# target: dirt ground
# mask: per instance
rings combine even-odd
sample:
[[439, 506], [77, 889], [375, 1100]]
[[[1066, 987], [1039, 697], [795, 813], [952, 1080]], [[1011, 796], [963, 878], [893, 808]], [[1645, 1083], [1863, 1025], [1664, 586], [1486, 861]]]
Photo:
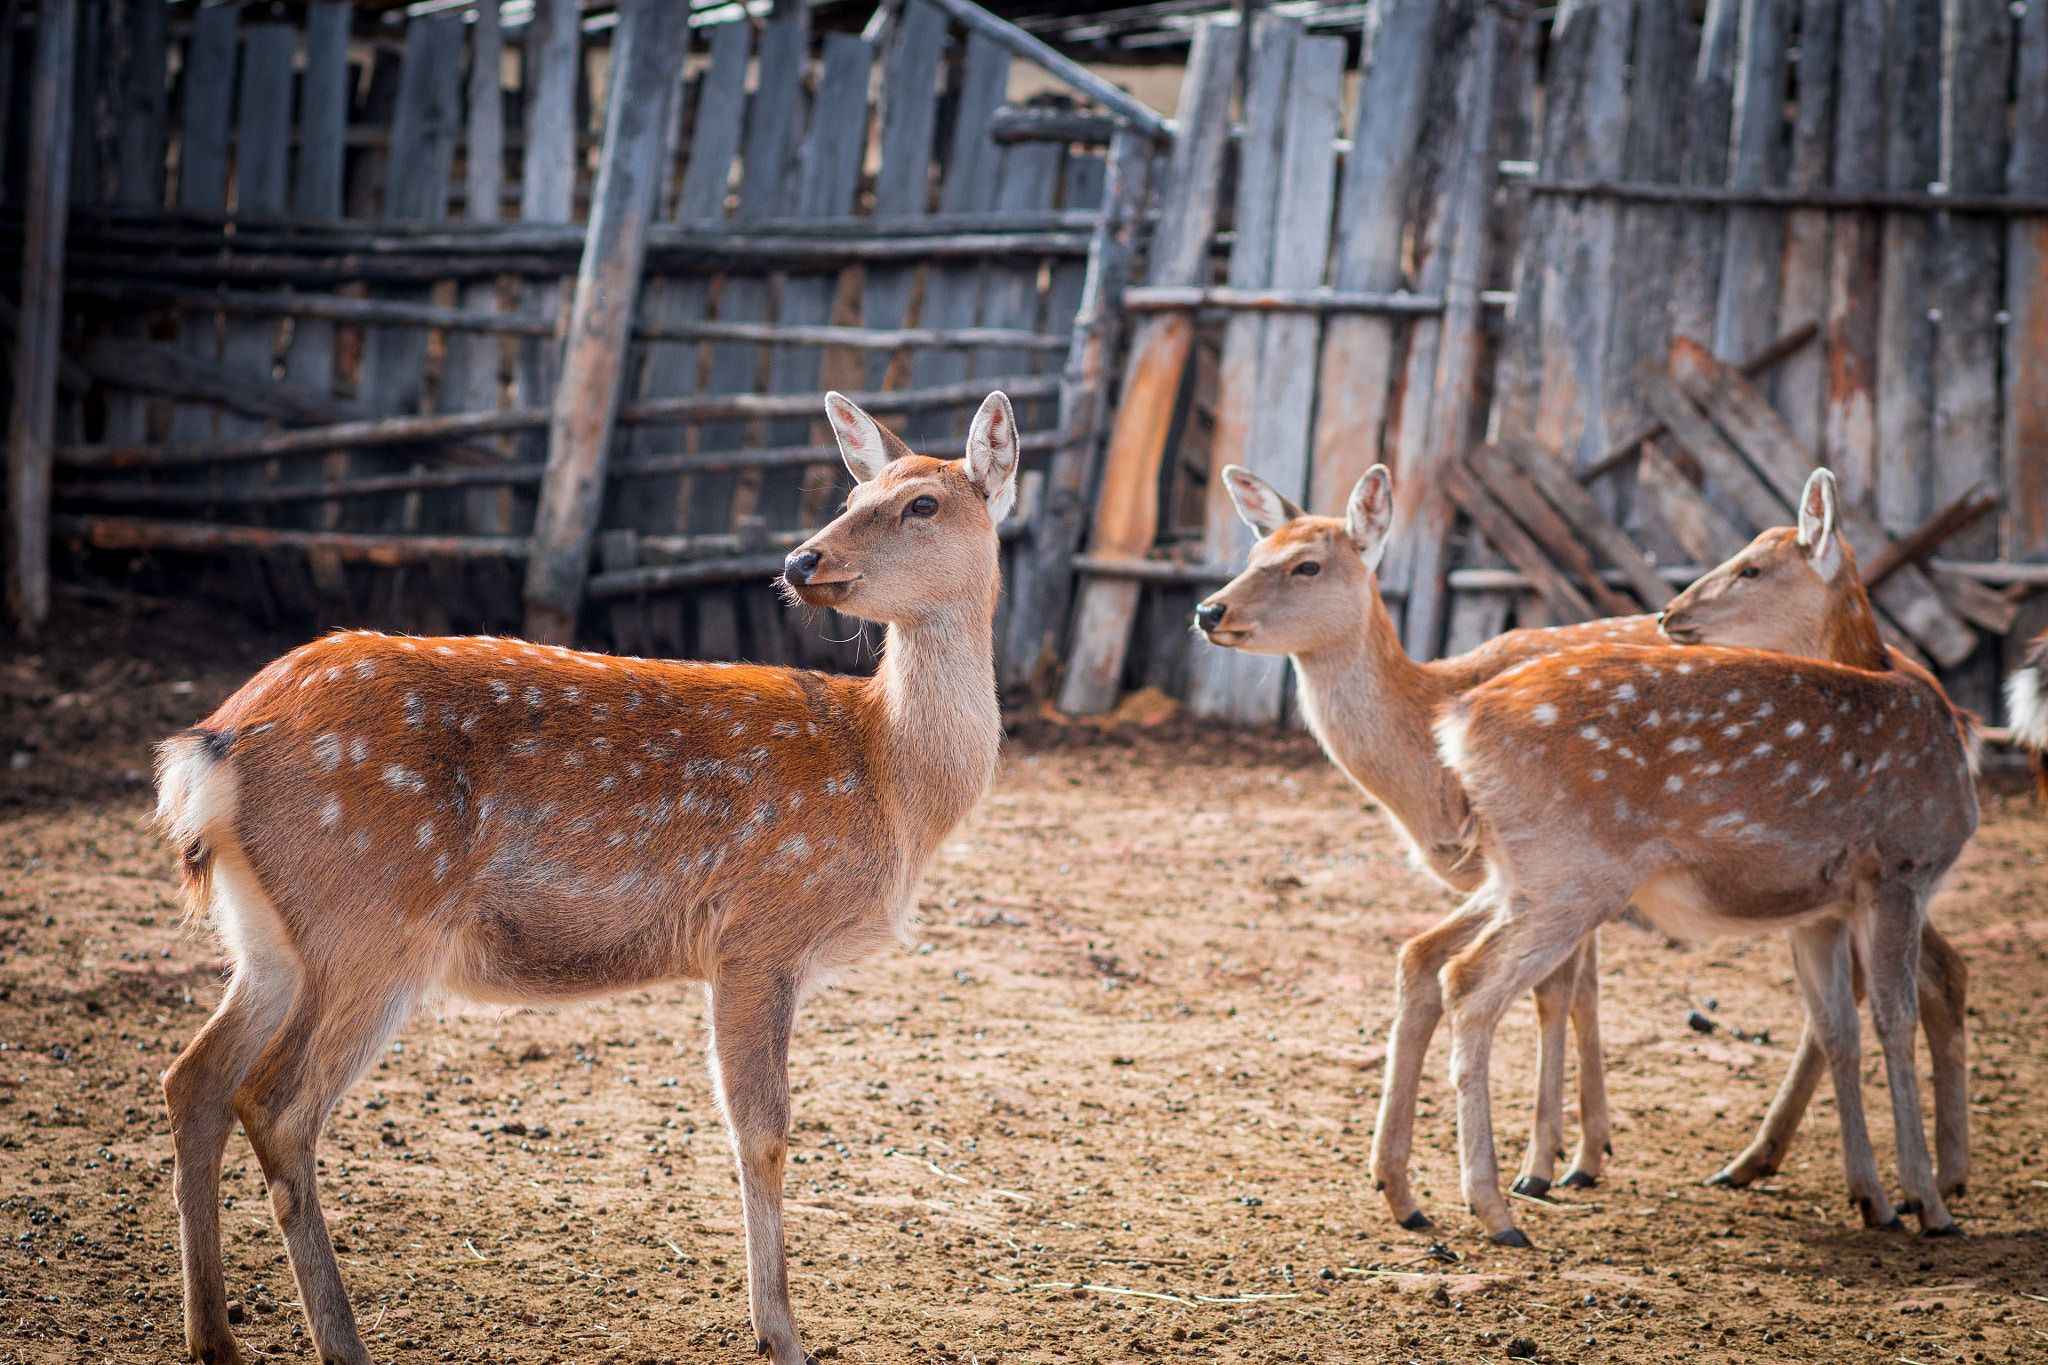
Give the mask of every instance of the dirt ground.
[[[1151, 732], [1029, 727], [1009, 743], [992, 792], [944, 849], [924, 892], [920, 943], [870, 964], [804, 1010], [792, 1055], [798, 1121], [788, 1185], [793, 1294], [811, 1349], [851, 1361], [1048, 1362], [1152, 1356], [1255, 1361], [1906, 1361], [2048, 1361], [2048, 902], [2040, 872], [2048, 825], [2031, 794], [1986, 795], [1984, 828], [1935, 909], [1971, 963], [1973, 1178], [1954, 1209], [1970, 1235], [1945, 1242], [1860, 1230], [1843, 1196], [1832, 1101], [1820, 1098], [1782, 1174], [1746, 1193], [1700, 1186], [1751, 1133], [1786, 1065], [1800, 1020], [1785, 950], [1775, 939], [1685, 945], [1620, 925], [1605, 931], [1604, 1021], [1618, 1136], [1604, 1184], [1519, 1208], [1536, 1251], [1492, 1249], [1460, 1208], [1440, 1039], [1419, 1121], [1417, 1167], [1437, 1232], [1401, 1232], [1373, 1193], [1366, 1163], [1396, 945], [1452, 903], [1405, 865], [1381, 815], [1344, 784], [1302, 736], [1237, 734], [1171, 722]], [[158, 1076], [220, 996], [222, 963], [210, 940], [179, 923], [166, 851], [147, 828], [147, 742], [205, 713], [284, 642], [172, 608], [140, 614], [74, 606], [47, 647], [0, 670], [0, 1363], [182, 1359], [170, 1153]], [[365, 1334], [380, 1361], [733, 1361], [750, 1359], [735, 1179], [704, 1074], [701, 996], [683, 985], [555, 1015], [421, 1017], [338, 1109], [322, 1147], [323, 1198]], [[252, 1351], [312, 1358], [254, 1158], [236, 1138], [224, 1182], [230, 1290]], [[1533, 1015], [1525, 1002], [1504, 1025], [1494, 1070], [1504, 1162], [1514, 1164], [1527, 1123]], [[1886, 1172], [1890, 1139], [1874, 1040], [1867, 1040], [1868, 1102]], [[1705, 1037], [1686, 1027], [1695, 1007], [1720, 1025]]]

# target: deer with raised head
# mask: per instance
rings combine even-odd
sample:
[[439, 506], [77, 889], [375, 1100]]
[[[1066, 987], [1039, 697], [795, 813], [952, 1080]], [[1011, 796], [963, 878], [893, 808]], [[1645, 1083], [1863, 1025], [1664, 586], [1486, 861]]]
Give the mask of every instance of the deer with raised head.
[[[1977, 827], [1977, 810], [1968, 739], [1945, 695], [1920, 670], [1856, 668], [1752, 649], [1593, 646], [1531, 661], [1453, 699], [1435, 726], [1441, 755], [1471, 800], [1475, 847], [1489, 873], [1462, 911], [1484, 926], [1441, 970], [1444, 1007], [1450, 1016], [1463, 1194], [1495, 1243], [1526, 1247], [1500, 1191], [1487, 1089], [1491, 1038], [1508, 1004], [1575, 954], [1585, 936], [1632, 905], [1669, 933], [1691, 937], [1785, 931], [1810, 1021], [1833, 1078], [1850, 1199], [1870, 1226], [1899, 1227], [1899, 1212], [1915, 1212], [1930, 1235], [1957, 1232], [1937, 1185], [1922, 1126], [1913, 1051], [1927, 902]], [[1894, 1209], [1879, 1178], [1862, 1107], [1856, 975], [1860, 962], [1885, 1060], [1904, 1203]]]
[[[1456, 890], [1471, 892], [1482, 882], [1484, 869], [1471, 855], [1465, 794], [1440, 762], [1429, 728], [1442, 702], [1528, 659], [1591, 643], [1663, 644], [1655, 618], [1646, 616], [1508, 633], [1461, 657], [1420, 664], [1408, 659], [1379, 595], [1374, 571], [1391, 519], [1391, 480], [1376, 466], [1354, 490], [1344, 519], [1310, 517], [1258, 477], [1233, 467], [1223, 472], [1241, 514], [1261, 536], [1246, 571], [1200, 606], [1196, 621], [1213, 643], [1293, 656], [1305, 716], [1331, 759], [1386, 810], [1422, 865]], [[1567, 1014], [1579, 1038], [1581, 1135], [1577, 1156], [1560, 1184], [1593, 1184], [1609, 1133], [1597, 1023], [1597, 937], [1589, 936], [1581, 953], [1536, 987], [1539, 1034], [1535, 1129], [1514, 1189], [1538, 1196], [1549, 1189], [1563, 1130], [1562, 1079]], [[1407, 1175], [1415, 1101], [1429, 1038], [1442, 1013], [1437, 971], [1482, 929], [1483, 916], [1458, 912], [1403, 946], [1397, 969], [1396, 1014], [1374, 1148], [1375, 1178], [1395, 1218], [1413, 1229], [1430, 1225], [1413, 1198]], [[1747, 571], [1764, 546], [1838, 545], [1832, 525], [1832, 481], [1811, 484], [1803, 529], [1768, 532], [1727, 567], [1747, 589], [1695, 629], [1694, 639], [1720, 640], [1723, 632], [1744, 628], [1788, 652], [1805, 652], [1819, 636], [1790, 605], [1826, 585], [1802, 560], [1800, 573]], [[1810, 1097], [1809, 1067], [1796, 1066], [1750, 1152], [1716, 1180], [1745, 1184], [1776, 1164]], [[1930, 1038], [1940, 1022], [1957, 1021], [1942, 1037], [1961, 1039], [1961, 962], [1930, 928], [1931, 960], [1952, 962], [1942, 1008], [1928, 1011]], [[1955, 1084], [1936, 1088], [1945, 1097], [1961, 1083], [1960, 1052], [1935, 1045], [1939, 1081], [1943, 1058], [1956, 1057]], [[1944, 1109], [1944, 1131], [1965, 1132], [1966, 1113], [1950, 1122]]]
[[784, 669], [619, 658], [494, 638], [417, 639], [356, 632], [325, 637], [270, 664], [203, 723], [159, 747], [159, 822], [178, 848], [190, 903], [213, 922], [234, 968], [221, 1006], [167, 1072], [190, 1352], [217, 1365], [243, 1359], [225, 1312], [217, 1185], [224, 1146], [239, 1117], [265, 1176], [321, 1361], [367, 1363], [317, 1199], [315, 1143], [328, 1111], [424, 1002], [440, 997], [544, 1008], [679, 979], [707, 983], [711, 1071], [739, 1166], [752, 1323], [760, 1353], [783, 1365], [806, 1362], [789, 1300], [780, 1200], [792, 1105], [786, 1065], [796, 1011], [808, 993], [909, 931], [916, 887], [941, 840], [984, 792], [1002, 735], [993, 673], [992, 620], [998, 586], [997, 524], [1014, 499], [1019, 444], [1009, 402], [992, 393], [972, 423], [964, 461], [920, 458], [840, 394], [825, 406], [855, 484], [844, 512], [789, 555], [783, 578], [792, 597], [887, 625], [879, 671], [864, 680]]

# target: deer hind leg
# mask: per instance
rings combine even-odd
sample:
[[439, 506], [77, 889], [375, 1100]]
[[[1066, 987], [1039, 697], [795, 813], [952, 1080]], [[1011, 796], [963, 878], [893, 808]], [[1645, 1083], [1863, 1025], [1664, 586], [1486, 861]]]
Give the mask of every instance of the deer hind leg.
[[1498, 888], [1488, 882], [1443, 921], [1404, 943], [1397, 957], [1393, 1024], [1388, 1037], [1384, 1081], [1373, 1140], [1372, 1161], [1375, 1188], [1381, 1191], [1392, 1216], [1402, 1227], [1417, 1231], [1433, 1225], [1414, 1200], [1408, 1176], [1415, 1108], [1428, 1044], [1443, 1012], [1439, 975], [1444, 963], [1482, 930], [1498, 902]]
[[1919, 962], [1925, 901], [1917, 888], [1894, 881], [1875, 886], [1869, 897], [1875, 912], [1858, 916], [1859, 942], [1864, 951], [1873, 1021], [1883, 1051], [1894, 1120], [1895, 1151], [1905, 1210], [1916, 1213], [1928, 1235], [1951, 1235], [1959, 1232], [1936, 1186], [1920, 1106], [1915, 1044], [1919, 1028]]
[[164, 1085], [175, 1159], [174, 1194], [180, 1220], [186, 1341], [191, 1358], [214, 1365], [231, 1365], [244, 1359], [228, 1323], [219, 1226], [219, 1176], [224, 1150], [235, 1123], [233, 1095], [284, 1018], [299, 987], [299, 964], [272, 929], [276, 918], [245, 868], [222, 857], [215, 863], [214, 912], [236, 962], [230, 984], [213, 1016], [167, 1070]]
[[1538, 1027], [1537, 1068], [1532, 1135], [1512, 1191], [1517, 1194], [1541, 1198], [1552, 1187], [1555, 1163], [1563, 1147], [1563, 1095], [1567, 1033], [1584, 959], [1583, 947], [1535, 987], [1533, 994]]
[[370, 1358], [359, 1335], [318, 1199], [315, 1145], [329, 1111], [403, 1026], [415, 1001], [411, 991], [389, 987], [381, 993], [350, 990], [332, 981], [309, 980], [287, 1019], [235, 1097], [235, 1105], [262, 1168], [321, 1365], [369, 1365]]
[[1589, 1187], [1595, 1185], [1612, 1150], [1611, 1117], [1604, 1080], [1604, 1060], [1598, 1020], [1599, 979], [1599, 945], [1597, 929], [1586, 937], [1580, 954], [1577, 984], [1571, 1007], [1571, 1023], [1577, 1045], [1580, 1110], [1580, 1142], [1576, 1157], [1560, 1183], [1565, 1186]]
[[780, 976], [723, 971], [711, 987], [713, 1032], [711, 1057], [714, 1085], [730, 1131], [739, 1173], [747, 1254], [750, 1311], [758, 1352], [779, 1365], [816, 1365], [802, 1350], [789, 1295], [782, 1222], [782, 1194], [791, 1118], [788, 1055], [797, 1002], [796, 983]]
[[1961, 956], [1930, 922], [1921, 931], [1918, 985], [1921, 1024], [1930, 1050], [1936, 1127], [1937, 1187], [1944, 1200], [1964, 1195], [1969, 1167], [1969, 1143], [1966, 1006], [1968, 970]]
[[1835, 1089], [1845, 1172], [1852, 1206], [1858, 1207], [1867, 1226], [1899, 1229], [1903, 1227], [1879, 1180], [1860, 1090], [1860, 1024], [1853, 981], [1854, 966], [1850, 928], [1840, 920], [1828, 919], [1787, 931], [1795, 968], [1806, 1003], [1808, 1024], [1824, 1057]]
[[1735, 1160], [1704, 1182], [1714, 1186], [1745, 1188], [1756, 1180], [1770, 1176], [1781, 1167], [1802, 1118], [1829, 1064], [1810, 1015], [1804, 1023], [1793, 1059], [1777, 1093], [1751, 1143]]

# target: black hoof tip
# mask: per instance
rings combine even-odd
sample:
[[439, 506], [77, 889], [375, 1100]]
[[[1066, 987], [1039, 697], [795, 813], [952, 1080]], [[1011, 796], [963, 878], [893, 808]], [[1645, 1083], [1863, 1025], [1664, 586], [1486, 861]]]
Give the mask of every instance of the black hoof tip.
[[1887, 1222], [1874, 1225], [1877, 1229], [1890, 1232], [1906, 1232], [1906, 1226], [1901, 1218], [1896, 1215]]
[[1603, 1150], [1604, 1154], [1610, 1157], [1614, 1155], [1614, 1150], [1611, 1141], [1603, 1144]]
[[756, 1346], [756, 1353], [758, 1356], [767, 1357], [772, 1354], [772, 1349], [769, 1342], [764, 1339], [757, 1339]]
[[1512, 1227], [1490, 1236], [1490, 1241], [1496, 1245], [1514, 1249], [1533, 1249], [1533, 1243], [1518, 1229]]
[[1560, 1186], [1574, 1188], [1592, 1188], [1597, 1186], [1599, 1177], [1576, 1168], [1567, 1171], [1558, 1183]]
[[1901, 1201], [1896, 1210], [1901, 1217], [1919, 1214], [1923, 1208], [1921, 1201], [1915, 1200]]
[[1960, 1199], [1966, 1196], [1967, 1189], [1966, 1182], [1957, 1182], [1952, 1189], [1945, 1197], [1947, 1198]]
[[1704, 1182], [1705, 1186], [1723, 1188], [1741, 1188], [1743, 1183], [1729, 1170], [1723, 1170], [1711, 1176]]
[[1537, 1198], [1545, 1196], [1551, 1187], [1551, 1182], [1541, 1177], [1533, 1176], [1524, 1176], [1516, 1179], [1511, 1188], [1515, 1194]]
[[1434, 1227], [1434, 1225], [1427, 1215], [1418, 1210], [1400, 1221], [1400, 1225], [1406, 1230], [1418, 1231]]
[[1923, 1235], [1930, 1238], [1939, 1237], [1958, 1237], [1962, 1235], [1962, 1229], [1954, 1221], [1926, 1229]]

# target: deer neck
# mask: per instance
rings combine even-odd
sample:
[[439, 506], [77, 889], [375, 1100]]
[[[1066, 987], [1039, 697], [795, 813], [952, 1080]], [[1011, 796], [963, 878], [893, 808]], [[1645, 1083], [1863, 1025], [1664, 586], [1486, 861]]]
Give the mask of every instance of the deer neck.
[[1305, 718], [1328, 756], [1398, 821], [1432, 866], [1438, 861], [1435, 850], [1456, 848], [1462, 836], [1466, 810], [1461, 791], [1442, 766], [1432, 732], [1436, 709], [1452, 691], [1447, 682], [1407, 656], [1373, 581], [1367, 586], [1364, 628], [1319, 651], [1293, 655]]
[[914, 623], [889, 625], [878, 671], [864, 684], [879, 737], [875, 750], [884, 790], [891, 793], [915, 867], [921, 869], [943, 839], [981, 797], [993, 773], [1002, 735], [993, 664], [992, 615], [964, 609], [939, 613]]
[[1878, 627], [1868, 595], [1857, 576], [1853, 560], [1847, 560], [1838, 572], [1838, 581], [1830, 587], [1830, 600], [1824, 617], [1819, 656], [1833, 662], [1865, 670], [1884, 671], [1891, 668], [1891, 656]]

